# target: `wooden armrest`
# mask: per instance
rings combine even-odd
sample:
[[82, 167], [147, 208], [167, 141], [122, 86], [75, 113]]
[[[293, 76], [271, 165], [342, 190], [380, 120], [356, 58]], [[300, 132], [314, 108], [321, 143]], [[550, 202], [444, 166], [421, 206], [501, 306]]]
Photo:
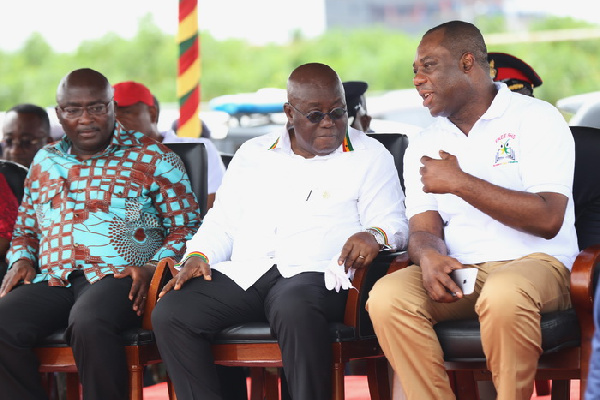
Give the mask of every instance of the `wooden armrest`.
[[576, 312], [581, 332], [581, 368], [582, 384], [585, 384], [585, 378], [588, 374], [589, 362], [588, 364], [592, 350], [592, 340], [594, 333], [594, 304], [593, 306], [595, 283], [594, 279], [596, 267], [600, 262], [600, 245], [593, 245], [581, 251], [576, 258], [571, 271], [570, 290], [572, 305]]
[[160, 260], [155, 269], [150, 285], [145, 302], [145, 306], [142, 324], [142, 328], [152, 330], [151, 319], [151, 314], [158, 300], [158, 296], [163, 287], [173, 275], [171, 271], [176, 261], [169, 257], [167, 257]]
[[356, 270], [354, 276], [352, 283], [357, 290], [349, 289], [344, 318], [344, 324], [355, 327], [359, 327], [359, 322], [364, 310], [364, 305], [369, 292], [377, 280], [389, 272], [391, 267], [397, 269], [408, 266], [409, 261], [406, 252], [396, 252], [384, 251], [377, 256], [370, 266]]
[[571, 271], [570, 285], [571, 297], [572, 303], [578, 314], [584, 312], [591, 315], [593, 311], [594, 283], [594, 271], [598, 263], [600, 263], [600, 245], [593, 245], [581, 251], [576, 258]]
[[346, 303], [344, 319], [344, 324], [356, 327], [358, 324], [359, 317], [358, 313], [360, 301], [360, 292], [363, 288], [364, 284], [363, 283], [365, 279], [367, 268], [362, 268], [355, 271], [354, 276], [352, 283], [356, 289], [349, 289]]
[[593, 311], [594, 289], [594, 272], [597, 266], [600, 262], [600, 245], [593, 245], [581, 251], [576, 258], [571, 271], [570, 285], [571, 301], [577, 315], [582, 336], [582, 347], [591, 347], [591, 341], [594, 330], [594, 315]]

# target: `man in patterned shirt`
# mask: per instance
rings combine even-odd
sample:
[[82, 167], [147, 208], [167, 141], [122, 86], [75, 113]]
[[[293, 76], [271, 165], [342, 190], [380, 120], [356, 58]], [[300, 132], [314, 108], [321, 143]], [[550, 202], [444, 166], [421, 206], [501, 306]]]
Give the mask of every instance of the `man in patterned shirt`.
[[199, 208], [181, 160], [164, 146], [138, 132], [127, 132], [116, 122], [112, 87], [103, 75], [90, 68], [70, 72], [58, 85], [56, 113], [67, 136], [60, 141], [46, 146], [38, 152], [31, 166], [8, 257], [9, 269], [0, 289], [0, 386], [7, 399], [46, 398], [37, 369], [37, 361], [32, 350], [38, 340], [60, 328], [67, 327], [67, 340], [72, 347], [86, 399], [128, 399], [127, 365], [120, 332], [140, 324], [145, 298], [156, 261], [165, 256], [181, 257], [185, 243], [199, 226]]

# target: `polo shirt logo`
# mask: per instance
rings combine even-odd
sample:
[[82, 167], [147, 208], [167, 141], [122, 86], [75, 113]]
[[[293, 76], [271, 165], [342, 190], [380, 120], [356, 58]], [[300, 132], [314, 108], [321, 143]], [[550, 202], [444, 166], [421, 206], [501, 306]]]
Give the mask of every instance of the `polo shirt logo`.
[[507, 133], [502, 135], [496, 139], [497, 148], [494, 161], [494, 167], [511, 163], [517, 163], [515, 152], [511, 145], [511, 141], [516, 138], [516, 135], [511, 133]]

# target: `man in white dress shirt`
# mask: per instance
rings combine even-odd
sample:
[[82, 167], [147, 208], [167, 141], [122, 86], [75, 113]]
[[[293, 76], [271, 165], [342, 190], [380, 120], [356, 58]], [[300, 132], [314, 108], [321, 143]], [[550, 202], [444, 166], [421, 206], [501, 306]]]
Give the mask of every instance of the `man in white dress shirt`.
[[329, 400], [331, 396], [331, 345], [328, 333], [328, 322], [342, 320], [347, 292], [328, 290], [325, 285], [324, 273], [327, 268], [362, 268], [368, 266], [382, 248], [402, 248], [406, 247], [407, 223], [404, 213], [403, 194], [392, 156], [379, 142], [348, 126], [343, 86], [336, 72], [327, 65], [312, 63], [295, 68], [288, 80], [288, 101], [283, 107], [293, 131], [283, 130], [252, 139], [242, 145], [231, 162], [213, 207], [207, 214], [199, 231], [187, 244], [179, 273], [164, 289], [153, 315], [153, 324], [161, 353], [179, 399], [221, 399], [210, 347], [213, 334], [236, 323], [268, 321], [281, 348], [284, 370], [293, 399]]

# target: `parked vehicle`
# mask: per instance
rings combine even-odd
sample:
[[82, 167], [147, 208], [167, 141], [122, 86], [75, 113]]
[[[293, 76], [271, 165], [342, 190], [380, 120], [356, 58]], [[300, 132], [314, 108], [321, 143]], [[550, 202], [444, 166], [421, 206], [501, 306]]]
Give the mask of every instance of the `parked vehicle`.
[[556, 105], [558, 109], [567, 115], [569, 125], [574, 126], [584, 126], [600, 128], [600, 91], [571, 96], [559, 100]]

